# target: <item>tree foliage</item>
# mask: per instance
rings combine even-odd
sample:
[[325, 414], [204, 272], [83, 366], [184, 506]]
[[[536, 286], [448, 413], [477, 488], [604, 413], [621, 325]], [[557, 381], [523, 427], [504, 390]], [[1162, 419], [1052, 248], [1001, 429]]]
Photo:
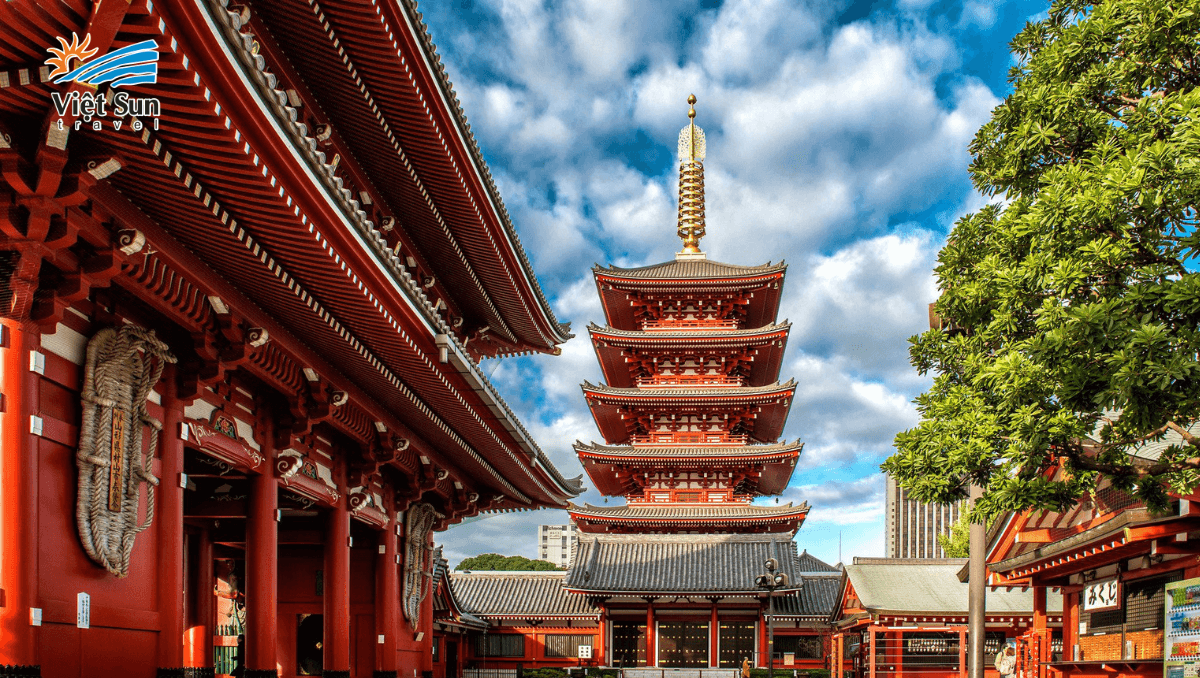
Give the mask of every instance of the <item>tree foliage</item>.
[[455, 569], [460, 571], [465, 570], [497, 571], [555, 571], [563, 569], [550, 562], [543, 560], [535, 560], [520, 556], [505, 556], [493, 553], [487, 553], [465, 559], [458, 564]]
[[[984, 516], [1031, 507], [1061, 510], [1095, 489], [1103, 477], [1161, 511], [1169, 500], [1167, 491], [1188, 492], [1200, 482], [1200, 443], [1188, 430], [1200, 415], [1200, 276], [1196, 275], [1197, 203], [1200, 188], [1200, 3], [1196, 0], [1054, 1], [1046, 19], [1028, 24], [1010, 43], [1018, 64], [1009, 72], [1013, 90], [974, 137], [970, 170], [975, 187], [996, 202], [957, 221], [940, 255], [936, 274], [941, 293], [934, 309], [947, 326], [912, 338], [911, 360], [921, 373], [934, 373], [934, 385], [916, 400], [921, 422], [896, 437], [897, 452], [882, 465], [917, 499], [943, 502], [961, 498], [973, 481], [987, 488], [976, 509]], [[1175, 441], [1156, 459], [1136, 458], [1129, 453], [1172, 432]], [[1046, 473], [1058, 461], [1063, 468], [1056, 477]]]

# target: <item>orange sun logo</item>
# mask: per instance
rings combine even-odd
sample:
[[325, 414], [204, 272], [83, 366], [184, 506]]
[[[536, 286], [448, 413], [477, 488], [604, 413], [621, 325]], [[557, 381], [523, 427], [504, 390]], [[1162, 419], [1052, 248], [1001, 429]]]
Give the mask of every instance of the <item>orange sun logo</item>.
[[63, 49], [48, 48], [49, 52], [56, 55], [46, 61], [45, 64], [55, 68], [49, 75], [51, 79], [70, 72], [72, 58], [83, 62], [95, 55], [98, 50], [93, 48], [89, 50], [90, 42], [90, 34], [86, 35], [81, 45], [76, 34], [72, 32], [72, 40], [70, 44], [61, 36], [56, 38]]

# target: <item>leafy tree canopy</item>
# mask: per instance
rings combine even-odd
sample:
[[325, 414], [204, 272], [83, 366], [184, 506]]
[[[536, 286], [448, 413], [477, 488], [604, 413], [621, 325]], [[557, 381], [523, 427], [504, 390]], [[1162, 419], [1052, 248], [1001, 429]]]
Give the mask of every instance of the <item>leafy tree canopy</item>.
[[535, 560], [520, 556], [505, 556], [493, 553], [487, 553], [465, 559], [458, 564], [455, 569], [460, 571], [465, 570], [500, 571], [556, 571], [561, 569], [549, 561]]
[[[1200, 442], [1188, 430], [1200, 415], [1200, 277], [1197, 273], [1197, 200], [1200, 192], [1200, 7], [1198, 0], [1057, 0], [1042, 21], [1027, 24], [1010, 44], [1018, 62], [1009, 75], [1014, 89], [973, 139], [970, 172], [976, 188], [996, 202], [957, 221], [939, 258], [936, 275], [942, 293], [934, 309], [946, 326], [912, 338], [911, 360], [921, 373], [934, 373], [934, 385], [916, 400], [921, 423], [895, 437], [897, 452], [882, 465], [917, 499], [943, 502], [963, 497], [973, 481], [986, 488], [974, 518], [1027, 508], [1062, 509], [1094, 490], [1103, 477], [1161, 511], [1169, 501], [1167, 490], [1186, 493], [1200, 483]], [[1175, 441], [1156, 459], [1133, 458], [1129, 452], [1172, 433]], [[1063, 465], [1058, 477], [1045, 477], [1057, 458]]]

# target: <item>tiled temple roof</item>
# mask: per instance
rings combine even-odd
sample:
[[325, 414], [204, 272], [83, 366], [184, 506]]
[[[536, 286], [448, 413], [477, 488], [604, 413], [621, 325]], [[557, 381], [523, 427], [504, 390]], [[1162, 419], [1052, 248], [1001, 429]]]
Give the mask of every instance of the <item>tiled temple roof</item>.
[[841, 572], [834, 569], [834, 572], [817, 575], [803, 575], [803, 587], [795, 594], [775, 596], [775, 617], [812, 617], [827, 620], [835, 609], [839, 598], [841, 586]]
[[593, 618], [599, 614], [599, 609], [590, 602], [588, 596], [570, 593], [563, 588], [564, 571], [510, 572], [467, 572], [455, 571], [450, 576], [451, 588], [464, 611], [481, 618], [523, 618], [556, 617]]
[[604, 535], [593, 538], [581, 537], [576, 548], [572, 567], [565, 578], [565, 587], [579, 591], [638, 594], [643, 593], [679, 594], [732, 594], [757, 595], [754, 579], [762, 572], [767, 558], [776, 558], [780, 564], [780, 571], [788, 575], [794, 586], [801, 581], [796, 561], [796, 547], [790, 536], [775, 539], [770, 535], [638, 535]]
[[717, 278], [731, 278], [785, 272], [787, 267], [785, 262], [770, 263], [758, 266], [744, 266], [724, 263], [703, 259], [690, 259], [686, 260], [673, 260], [657, 264], [633, 268], [607, 267], [596, 265], [593, 269], [596, 273], [620, 277], [652, 280], [656, 279], [673, 280], [679, 279], [698, 280]]
[[[846, 566], [847, 576], [864, 609], [874, 612], [931, 613], [965, 615], [968, 610], [968, 583], [960, 581], [958, 573], [967, 559], [912, 559], [856, 558], [855, 563]], [[987, 615], [1032, 614], [1033, 608], [1032, 590], [996, 589], [987, 594]], [[1048, 592], [1047, 597], [1047, 613], [1056, 614], [1062, 611], [1062, 594]]]

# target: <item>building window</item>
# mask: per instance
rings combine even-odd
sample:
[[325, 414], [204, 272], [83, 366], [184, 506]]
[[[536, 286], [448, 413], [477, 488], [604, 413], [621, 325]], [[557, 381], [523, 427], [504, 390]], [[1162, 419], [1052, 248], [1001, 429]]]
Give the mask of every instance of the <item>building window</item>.
[[524, 636], [517, 634], [486, 634], [477, 637], [476, 648], [476, 656], [481, 657], [524, 657]]
[[545, 658], [575, 658], [579, 656], [578, 649], [580, 645], [594, 647], [595, 635], [552, 634], [545, 636]]
[[776, 635], [774, 639], [774, 654], [776, 658], [781, 660], [784, 654], [792, 653], [795, 659], [823, 659], [822, 645], [820, 637], [816, 636], [788, 635]]

